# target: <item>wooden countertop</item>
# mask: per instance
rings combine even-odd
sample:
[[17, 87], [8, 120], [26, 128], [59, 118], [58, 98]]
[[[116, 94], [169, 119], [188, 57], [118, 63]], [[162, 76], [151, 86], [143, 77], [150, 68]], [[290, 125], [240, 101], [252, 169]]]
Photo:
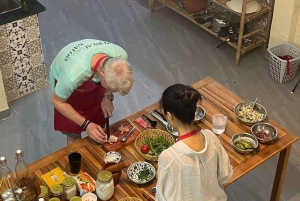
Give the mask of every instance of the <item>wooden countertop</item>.
[[[282, 186], [284, 180], [285, 172], [292, 144], [299, 139], [297, 137], [270, 118], [266, 118], [265, 122], [267, 122], [275, 126], [278, 131], [278, 140], [270, 145], [259, 144], [258, 151], [247, 155], [242, 155], [235, 151], [231, 144], [231, 138], [234, 134], [243, 132], [250, 133], [251, 127], [243, 124], [235, 117], [233, 112], [234, 104], [244, 101], [232, 92], [209, 77], [207, 77], [192, 85], [203, 95], [203, 100], [202, 105], [206, 112], [206, 115], [203, 121], [197, 124], [204, 129], [211, 129], [212, 125], [212, 116], [220, 112], [228, 117], [228, 122], [226, 128], [225, 133], [218, 136], [229, 156], [233, 170], [233, 175], [230, 181], [226, 186], [232, 183], [253, 169], [269, 159], [276, 154], [280, 152], [272, 193], [270, 200], [279, 200]], [[59, 166], [64, 171], [68, 171], [68, 155], [72, 152], [79, 152], [82, 156], [82, 171], [88, 172], [94, 179], [101, 169], [103, 164], [103, 157], [106, 152], [99, 145], [88, 138], [85, 138], [77, 142], [43, 158], [29, 165], [31, 176], [35, 176], [40, 179], [41, 175]], [[155, 185], [156, 179], [148, 184], [142, 185], [138, 185], [132, 182], [126, 175], [126, 169], [124, 169], [118, 184], [115, 187], [115, 192], [112, 200], [118, 200], [124, 197], [136, 197], [146, 201], [140, 188], [149, 189], [149, 186]], [[123, 162], [127, 159], [132, 163], [145, 160], [135, 151], [134, 140], [133, 142], [120, 147], [116, 151], [120, 152]], [[159, 108], [157, 103], [155, 103], [131, 115], [127, 118], [132, 122], [143, 114], [149, 114], [149, 111]], [[139, 124], [134, 123], [140, 130], [144, 130]], [[161, 124], [159, 124], [160, 129], [165, 127]], [[146, 115], [153, 119], [152, 115]], [[153, 165], [157, 168], [157, 163]]]

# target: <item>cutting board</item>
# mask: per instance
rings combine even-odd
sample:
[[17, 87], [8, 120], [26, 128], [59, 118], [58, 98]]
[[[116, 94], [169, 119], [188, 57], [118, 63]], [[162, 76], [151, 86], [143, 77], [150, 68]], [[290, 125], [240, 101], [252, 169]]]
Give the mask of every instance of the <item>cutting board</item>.
[[[127, 146], [133, 142], [134, 142], [135, 138], [140, 134], [140, 130], [136, 127], [133, 131], [128, 137], [126, 142], [121, 142], [120, 140], [121, 138], [126, 136], [131, 129], [133, 128], [134, 124], [128, 119], [123, 119], [111, 125], [110, 126], [110, 134], [115, 136], [118, 137], [118, 141], [111, 144], [107, 143], [103, 143], [102, 148], [106, 151], [117, 151]], [[127, 131], [122, 131], [122, 130], [126, 130]]]

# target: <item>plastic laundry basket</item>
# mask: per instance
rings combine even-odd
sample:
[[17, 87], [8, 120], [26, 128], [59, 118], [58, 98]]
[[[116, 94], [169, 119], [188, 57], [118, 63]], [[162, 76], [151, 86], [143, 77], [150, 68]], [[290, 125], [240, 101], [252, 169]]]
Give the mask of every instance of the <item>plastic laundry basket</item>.
[[[290, 81], [295, 77], [300, 61], [300, 50], [296, 47], [293, 45], [289, 43], [284, 43], [279, 45], [269, 48], [268, 49], [269, 56], [270, 74], [273, 79], [279, 83], [284, 83]], [[286, 55], [290, 56], [294, 59], [292, 59], [288, 61], [280, 58], [279, 56], [286, 56]]]

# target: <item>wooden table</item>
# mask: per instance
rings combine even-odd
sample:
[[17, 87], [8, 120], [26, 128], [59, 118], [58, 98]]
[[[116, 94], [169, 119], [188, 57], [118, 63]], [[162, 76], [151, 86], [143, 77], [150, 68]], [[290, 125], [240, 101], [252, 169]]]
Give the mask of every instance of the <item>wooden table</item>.
[[[204, 97], [202, 105], [206, 111], [206, 115], [203, 121], [198, 124], [201, 128], [207, 129], [211, 129], [212, 119], [213, 114], [222, 113], [228, 117], [228, 122], [225, 133], [218, 136], [229, 156], [233, 170], [233, 175], [231, 181], [224, 186], [226, 186], [232, 183], [253, 169], [269, 159], [276, 154], [280, 153], [271, 196], [270, 200], [275, 201], [279, 200], [285, 175], [285, 173], [292, 145], [299, 138], [268, 117], [265, 121], [273, 125], [277, 128], [279, 135], [279, 139], [274, 143], [269, 145], [259, 144], [259, 151], [255, 153], [244, 155], [237, 153], [233, 148], [231, 144], [231, 138], [234, 134], [244, 132], [251, 133], [250, 127], [243, 124], [234, 116], [233, 111], [234, 105], [243, 100], [208, 76], [193, 85]], [[57, 167], [65, 171], [68, 164], [67, 155], [75, 151], [81, 153], [82, 157], [82, 170], [88, 172], [92, 177], [96, 178], [97, 173], [101, 170], [103, 163], [103, 157], [105, 152], [99, 145], [88, 138], [85, 138], [29, 165], [31, 176], [41, 177], [41, 175]], [[112, 200], [117, 200], [126, 197], [137, 197], [143, 200], [146, 200], [141, 191], [141, 187], [147, 187], [147, 185], [143, 186], [139, 186], [130, 181], [127, 177], [125, 169], [122, 173], [119, 183], [115, 187], [115, 192]], [[117, 150], [121, 155], [123, 161], [127, 159], [133, 163], [144, 159], [135, 151], [134, 143], [121, 147]], [[128, 117], [132, 122], [143, 114], [148, 114], [147, 116], [152, 117], [147, 113], [154, 109], [158, 109], [158, 103], [149, 106], [144, 109], [133, 114]], [[163, 128], [162, 124], [158, 125]], [[143, 128], [139, 127], [140, 131]]]

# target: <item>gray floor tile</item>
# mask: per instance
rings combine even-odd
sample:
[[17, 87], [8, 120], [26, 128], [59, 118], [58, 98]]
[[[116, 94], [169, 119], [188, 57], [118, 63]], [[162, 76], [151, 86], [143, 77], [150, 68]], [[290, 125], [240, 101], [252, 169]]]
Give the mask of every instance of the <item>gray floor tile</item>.
[[286, 200], [300, 200], [300, 187], [299, 183], [300, 181], [300, 168], [299, 166], [286, 174], [285, 180], [282, 191], [282, 197]]

